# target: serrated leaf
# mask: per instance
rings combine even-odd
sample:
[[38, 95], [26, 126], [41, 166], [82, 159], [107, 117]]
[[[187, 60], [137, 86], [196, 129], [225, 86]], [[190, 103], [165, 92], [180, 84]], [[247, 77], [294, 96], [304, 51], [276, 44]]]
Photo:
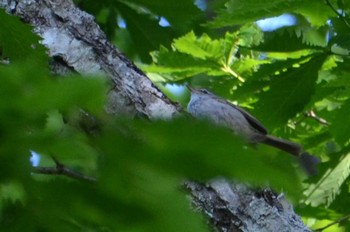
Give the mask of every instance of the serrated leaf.
[[[172, 79], [170, 76], [169, 81], [177, 81], [185, 78], [204, 73], [213, 76], [232, 75], [229, 71], [225, 70], [223, 66], [227, 67], [233, 63], [235, 58], [234, 56], [238, 49], [238, 38], [236, 34], [227, 33], [223, 39], [217, 40], [211, 39], [209, 36], [205, 34], [197, 38], [193, 32], [191, 32], [186, 35], [174, 41], [173, 46], [173, 51], [170, 51], [164, 47], [161, 47], [159, 51], [152, 53], [152, 57], [155, 64], [144, 68], [145, 71], [150, 72], [156, 72], [164, 74], [172, 74]], [[252, 62], [249, 63], [253, 65]]]
[[[235, 90], [230, 98], [234, 100], [238, 100], [240, 99], [245, 101], [250, 98], [252, 98], [252, 93], [256, 93], [260, 92], [263, 87], [267, 85], [269, 81], [269, 77], [276, 75], [277, 76], [283, 73], [288, 69], [290, 69], [295, 65], [299, 65], [309, 60], [312, 55], [308, 55], [310, 56], [305, 56], [297, 59], [277, 60], [269, 61], [271, 60], [265, 60], [266, 64], [262, 64], [257, 71], [252, 73], [250, 78], [248, 78], [246, 82], [241, 86]], [[253, 96], [256, 97], [257, 95]]]
[[298, 3], [298, 6], [295, 12], [299, 13], [305, 16], [312, 25], [316, 27], [319, 27], [326, 24], [327, 20], [332, 16], [334, 16], [334, 13], [330, 7], [325, 4], [325, 2], [317, 0], [309, 0], [307, 1], [302, 1]]
[[319, 27], [326, 24], [326, 22], [334, 13], [324, 2], [316, 0], [305, 1], [297, 0], [289, 0], [285, 1], [281, 0], [274, 0], [266, 1], [260, 0], [256, 1], [252, 0], [247, 0], [243, 1], [237, 0], [231, 0], [225, 5], [226, 9], [219, 11], [218, 16], [209, 25], [216, 27], [220, 27], [236, 25], [256, 21], [256, 20], [276, 16], [288, 12], [293, 12], [301, 14], [305, 16], [315, 27]]
[[25, 202], [25, 191], [23, 188], [22, 184], [17, 182], [18, 181], [12, 181], [14, 182], [4, 183], [0, 184], [0, 199], [2, 202], [10, 200], [12, 203], [20, 202], [24, 204]]
[[260, 100], [254, 104], [257, 117], [269, 128], [273, 128], [285, 124], [289, 119], [293, 117], [305, 107], [308, 103], [315, 90], [315, 86], [318, 75], [318, 72], [322, 65], [327, 55], [317, 55], [306, 63], [302, 64], [297, 68], [292, 68], [278, 76], [274, 76], [272, 80], [266, 84], [269, 89], [258, 94], [255, 96]]
[[21, 22], [18, 17], [7, 15], [1, 8], [0, 13], [0, 46], [1, 54], [3, 58], [9, 58], [10, 62], [17, 61], [24, 61], [27, 59], [31, 59], [44, 67], [45, 67], [48, 61], [48, 58], [45, 53], [45, 48], [38, 42], [42, 39], [40, 37], [32, 32], [32, 27]]
[[[175, 39], [173, 45], [176, 49], [177, 50], [183, 53], [185, 53], [197, 58], [203, 59], [214, 58], [218, 58], [222, 57], [225, 52], [225, 49], [223, 41], [211, 39], [208, 35], [204, 34], [200, 37], [197, 40], [197, 38], [192, 30], [191, 32], [182, 37], [178, 38], [180, 39]], [[230, 48], [231, 47], [226, 48], [229, 50]], [[231, 41], [231, 45], [232, 43], [234, 41]]]
[[254, 81], [258, 79], [258, 80], [272, 75], [276, 75], [279, 73], [283, 73], [287, 69], [289, 69], [296, 65], [299, 65], [309, 60], [312, 56], [313, 55], [307, 55], [309, 56], [304, 56], [297, 59], [276, 60], [273, 61], [269, 64], [262, 65], [260, 66], [258, 71], [255, 72], [252, 76], [253, 76], [252, 80]]
[[210, 26], [217, 27], [231, 26], [245, 23], [268, 17], [270, 17], [285, 13], [286, 9], [292, 11], [298, 7], [298, 3], [304, 1], [298, 0], [272, 0], [268, 1], [260, 0], [247, 0], [243, 1], [239, 0], [231, 0], [225, 5], [226, 9], [219, 11], [218, 15], [210, 25]]
[[348, 153], [338, 164], [337, 166], [332, 169], [328, 169], [328, 170], [316, 184], [311, 184], [308, 189], [304, 193], [306, 196], [305, 203], [314, 206], [324, 205], [329, 206], [333, 201], [340, 190], [340, 188], [344, 182], [350, 175], [350, 154]]
[[[282, 28], [271, 32], [265, 32], [263, 40], [264, 42], [259, 45], [251, 48], [254, 50], [269, 52], [290, 52], [302, 50], [307, 49], [320, 49], [323, 47], [320, 47], [309, 45], [311, 43], [304, 39], [304, 35], [299, 27], [290, 27], [286, 28]], [[300, 31], [298, 35], [296, 30]]]
[[250, 24], [246, 24], [240, 28], [239, 33], [238, 31], [239, 45], [245, 47], [250, 47], [258, 44], [262, 42], [264, 33], [262, 31], [257, 25], [256, 23], [252, 23]]
[[204, 60], [195, 58], [187, 54], [182, 53], [175, 51], [170, 51], [163, 47], [157, 52], [152, 52], [152, 57], [156, 64], [154, 64], [142, 68], [147, 72], [152, 72], [162, 74], [172, 74], [166, 78], [170, 81], [177, 81], [202, 73], [208, 72], [213, 69], [220, 69], [214, 63], [208, 60]]
[[236, 60], [231, 66], [231, 69], [235, 70], [238, 73], [245, 77], [247, 76], [251, 77], [254, 72], [260, 65], [268, 64], [272, 61], [265, 59], [257, 59], [241, 57], [241, 58]]

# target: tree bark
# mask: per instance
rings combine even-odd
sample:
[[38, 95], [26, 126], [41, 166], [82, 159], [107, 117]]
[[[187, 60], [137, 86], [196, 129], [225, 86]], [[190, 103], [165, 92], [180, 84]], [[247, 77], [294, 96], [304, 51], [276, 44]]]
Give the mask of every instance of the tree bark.
[[185, 188], [192, 194], [193, 204], [208, 217], [211, 224], [217, 231], [224, 232], [269, 232], [273, 231], [278, 232], [306, 232], [311, 230], [306, 227], [299, 216], [295, 213], [291, 204], [287, 202], [283, 194], [278, 195], [269, 189], [253, 190], [245, 185], [233, 182], [225, 179], [216, 179], [205, 184], [189, 181], [184, 184]]
[[0, 7], [5, 9], [9, 13], [19, 16], [20, 18], [34, 27], [34, 32], [43, 38], [42, 44], [46, 46], [51, 57], [58, 58], [76, 71], [83, 74], [94, 74], [103, 73], [107, 75], [113, 84], [113, 87], [107, 96], [108, 102], [106, 109], [107, 113], [132, 115], [141, 114], [145, 115], [151, 119], [161, 118], [164, 119], [170, 119], [181, 112], [181, 107], [177, 104], [171, 101], [156, 87], [152, 83], [147, 76], [130, 61], [108, 41], [105, 35], [94, 21], [94, 17], [86, 13], [75, 7], [72, 1], [62, 0], [33, 0], [21, 1], [1, 0]]
[[[48, 50], [49, 56], [64, 63], [67, 67], [83, 74], [104, 74], [111, 80], [112, 86], [107, 98], [106, 112], [113, 114], [125, 114], [133, 116], [140, 114], [144, 115], [151, 119], [170, 119], [181, 113], [182, 109], [179, 105], [170, 100], [151, 82], [149, 78], [109, 42], [92, 16], [74, 6], [72, 0], [28, 0], [24, 1], [18, 0], [0, 0], [0, 7], [4, 9], [10, 14], [16, 15], [26, 22], [32, 25], [35, 33], [42, 37], [42, 43]], [[227, 180], [221, 179], [205, 184], [190, 181], [186, 182], [185, 187], [192, 194], [194, 204], [207, 215], [213, 226], [219, 231], [310, 231], [302, 222], [299, 216], [295, 214], [291, 205], [282, 197], [278, 197], [271, 190], [255, 191], [240, 184], [234, 184]]]

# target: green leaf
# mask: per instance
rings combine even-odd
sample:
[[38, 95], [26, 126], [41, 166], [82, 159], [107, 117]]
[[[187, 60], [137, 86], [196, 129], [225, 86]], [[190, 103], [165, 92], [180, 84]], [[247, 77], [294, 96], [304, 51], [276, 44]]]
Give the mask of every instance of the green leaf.
[[264, 33], [261, 30], [255, 23], [250, 23], [246, 24], [239, 29], [237, 37], [239, 38], [239, 45], [243, 47], [250, 47], [258, 44], [262, 42], [263, 40]]
[[46, 125], [46, 129], [48, 132], [55, 133], [60, 133], [64, 126], [64, 121], [62, 115], [56, 110], [53, 111], [49, 112], [48, 115]]
[[14, 181], [4, 184], [0, 184], [0, 202], [9, 201], [13, 203], [20, 202], [24, 203], [25, 201], [25, 192], [22, 185], [16, 181]]
[[[65, 111], [68, 111], [78, 106], [93, 113], [101, 114], [101, 106], [104, 101], [105, 80], [96, 77], [94, 78], [83, 78], [76, 76], [70, 78], [48, 81], [42, 84], [42, 88], [28, 93], [26, 97], [20, 104], [24, 107], [31, 105], [32, 109], [40, 112], [51, 109], [57, 109]], [[39, 102], [42, 104], [32, 105], [33, 102]]]
[[247, 0], [243, 1], [239, 0], [230, 0], [225, 5], [226, 9], [219, 11], [218, 15], [210, 25], [214, 27], [220, 27], [231, 26], [251, 22], [260, 19], [268, 17], [276, 16], [280, 14], [285, 13], [287, 8], [289, 12], [297, 9], [299, 3], [304, 2], [300, 0], [272, 0], [268, 1], [260, 0]]
[[[117, 44], [119, 49], [125, 53], [131, 58], [149, 63], [150, 59], [149, 53], [153, 50], [158, 49], [161, 44], [167, 46], [175, 36], [179, 36], [195, 28], [199, 28], [200, 32], [204, 29], [198, 27], [204, 19], [202, 11], [195, 5], [193, 1], [183, 0], [170, 0], [165, 3], [154, 0], [141, 0], [111, 1], [105, 0], [99, 1], [89, 0], [79, 1], [79, 6], [95, 16], [96, 20], [109, 38]], [[161, 20], [167, 20], [170, 25], [164, 26], [159, 24]], [[120, 22], [126, 22], [126, 28], [120, 28]]]
[[[175, 39], [173, 45], [179, 52], [185, 53], [197, 58], [202, 59], [217, 58], [222, 57], [223, 53], [224, 53], [224, 49], [222, 41], [216, 40], [212, 40], [208, 35], [204, 34], [199, 38], [196, 37], [193, 31], [191, 31], [191, 32], [182, 37], [178, 38], [180, 39]], [[230, 47], [226, 48], [230, 50]]]
[[312, 25], [316, 27], [319, 27], [326, 24], [327, 20], [331, 17], [334, 16], [334, 13], [330, 7], [326, 5], [324, 1], [314, 0], [310, 0], [306, 1], [302, 1], [297, 3], [299, 7], [294, 11], [301, 14], [305, 16]]
[[322, 49], [322, 47], [313, 46], [308, 43], [303, 39], [303, 35], [297, 35], [296, 31], [299, 27], [290, 27], [286, 28], [282, 28], [277, 30], [273, 32], [264, 32], [264, 42], [257, 46], [251, 49], [268, 52], [290, 52], [302, 50], [307, 49]]
[[306, 62], [314, 55], [306, 55], [308, 56], [303, 56], [299, 58], [295, 59], [288, 58], [285, 60], [274, 60], [267, 64], [261, 65], [258, 70], [254, 73], [253, 72], [252, 79], [250, 79], [254, 81], [257, 80], [262, 80], [267, 77], [269, 76], [278, 75], [283, 73], [288, 69], [292, 69], [293, 67], [297, 67]]
[[348, 152], [340, 161], [337, 166], [333, 168], [329, 168], [319, 181], [315, 184], [311, 184], [308, 189], [304, 193], [306, 197], [305, 203], [314, 206], [324, 205], [329, 206], [334, 200], [336, 196], [339, 192], [340, 188], [344, 182], [350, 175], [350, 155]]
[[130, 36], [133, 41], [135, 48], [140, 55], [142, 59], [146, 61], [150, 61], [149, 52], [158, 48], [160, 44], [170, 44], [171, 40], [172, 29], [169, 27], [160, 27], [158, 18], [153, 18], [149, 15], [136, 12], [128, 6], [123, 4], [119, 4], [118, 9], [126, 23], [128, 31], [130, 32]]
[[233, 92], [231, 96], [226, 97], [235, 101], [242, 102], [246, 102], [247, 100], [252, 98], [257, 99], [257, 95], [252, 96], [252, 93], [257, 93], [261, 92], [262, 88], [268, 85], [271, 77], [278, 76], [285, 73], [289, 69], [293, 70], [293, 66], [301, 66], [299, 65], [308, 61], [312, 55], [304, 56], [297, 59], [275, 60], [265, 60], [265, 64], [260, 65], [258, 70], [252, 73], [250, 78], [247, 78], [247, 81]]
[[335, 39], [334, 38], [334, 42], [338, 44], [340, 46], [344, 48], [350, 49], [350, 33], [344, 33], [337, 35]]
[[193, 1], [183, 0], [167, 0], [166, 3], [158, 0], [134, 0], [129, 2], [137, 3], [141, 5], [146, 7], [159, 16], [164, 16], [177, 31], [178, 29], [180, 33], [184, 33], [191, 30], [198, 19], [203, 13], [195, 6]]
[[254, 103], [256, 116], [269, 128], [272, 128], [286, 124], [289, 119], [293, 117], [305, 107], [309, 102], [315, 90], [315, 86], [318, 75], [318, 72], [322, 65], [326, 57], [324, 54], [314, 56], [309, 62], [300, 65], [298, 68], [291, 68], [279, 75], [273, 76], [270, 82], [266, 83], [266, 87], [268, 90], [263, 91], [256, 95], [259, 100], [255, 105]]
[[170, 51], [163, 47], [157, 52], [152, 53], [153, 60], [157, 63], [142, 68], [147, 72], [154, 72], [162, 74], [172, 74], [168, 76], [163, 76], [169, 81], [179, 81], [197, 74], [209, 72], [215, 68], [215, 64], [209, 61], [194, 58], [189, 55], [175, 51]]
[[162, 46], [159, 51], [152, 53], [154, 64], [144, 68], [145, 71], [150, 72], [156, 72], [164, 74], [171, 74], [168, 80], [171, 81], [178, 81], [199, 74], [205, 74], [215, 76], [232, 75], [228, 66], [232, 65], [236, 60], [234, 55], [237, 53], [239, 40], [236, 33], [227, 33], [223, 39], [217, 40], [211, 39], [208, 35], [204, 34], [198, 38], [191, 32], [186, 35], [174, 41], [173, 46], [173, 51], [170, 51]]
[[332, 134], [337, 142], [342, 145], [349, 141], [350, 137], [349, 133], [350, 127], [349, 123], [343, 123], [346, 121], [348, 117], [347, 117], [350, 113], [350, 100], [346, 100], [341, 106], [341, 108], [336, 110], [332, 111], [331, 125], [330, 125], [329, 129]]
[[2, 58], [9, 58], [10, 63], [14, 62], [30, 60], [35, 61], [39, 65], [45, 66], [48, 62], [48, 58], [45, 53], [45, 48], [38, 42], [42, 39], [40, 37], [32, 32], [32, 27], [21, 22], [18, 17], [11, 16], [7, 14], [0, 8], [0, 49]]
[[[251, 147], [246, 147], [244, 142], [232, 134], [230, 130], [214, 127], [209, 124], [201, 122], [194, 123], [190, 123], [186, 120], [178, 120], [171, 123], [161, 122], [151, 125], [144, 125], [137, 127], [138, 134], [144, 138], [147, 145], [149, 147], [148, 158], [136, 157], [138, 160], [143, 161], [152, 165], [157, 165], [167, 171], [173, 172], [184, 177], [191, 177], [197, 179], [206, 179], [215, 176], [224, 176], [231, 177], [252, 183], [263, 183], [268, 180], [273, 185], [277, 188], [285, 188], [292, 195], [297, 196], [297, 192], [293, 188], [286, 179], [290, 179], [292, 182], [295, 174], [290, 163], [292, 157], [285, 155], [276, 155], [275, 150], [263, 145], [259, 146], [258, 151]], [[251, 174], [250, 169], [254, 168], [255, 172]], [[284, 161], [289, 164], [280, 166]], [[196, 163], [196, 169], [193, 168], [193, 163]], [[135, 152], [135, 154], [142, 154], [142, 152]]]
[[218, 12], [218, 16], [209, 25], [216, 27], [222, 27], [235, 25], [252, 22], [261, 19], [280, 15], [284, 13], [290, 13], [295, 12], [304, 15], [316, 28], [326, 24], [326, 22], [334, 13], [324, 2], [316, 0], [303, 1], [299, 0], [271, 0], [267, 2], [260, 0], [247, 0], [243, 1], [237, 0], [229, 0], [225, 6], [226, 8]]

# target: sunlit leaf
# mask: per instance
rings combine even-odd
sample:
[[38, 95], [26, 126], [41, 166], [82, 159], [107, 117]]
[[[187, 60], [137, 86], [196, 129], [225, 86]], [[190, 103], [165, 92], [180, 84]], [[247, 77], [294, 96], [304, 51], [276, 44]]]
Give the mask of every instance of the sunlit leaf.
[[316, 56], [306, 63], [302, 64], [297, 68], [292, 68], [282, 74], [274, 76], [272, 80], [267, 85], [269, 89], [258, 94], [259, 102], [255, 104], [257, 109], [255, 111], [260, 119], [271, 128], [278, 126], [287, 122], [287, 120], [293, 117], [305, 107], [315, 90], [315, 86], [318, 75], [318, 71], [324, 62], [325, 56], [323, 55]]
[[350, 171], [350, 155], [346, 154], [344, 158], [342, 158], [337, 166], [333, 168], [329, 168], [327, 171], [317, 183], [311, 184], [307, 190], [304, 193], [306, 197], [305, 202], [306, 204], [310, 204], [313, 206], [325, 205], [328, 206], [334, 201], [334, 199], [339, 192], [342, 184], [349, 177]]

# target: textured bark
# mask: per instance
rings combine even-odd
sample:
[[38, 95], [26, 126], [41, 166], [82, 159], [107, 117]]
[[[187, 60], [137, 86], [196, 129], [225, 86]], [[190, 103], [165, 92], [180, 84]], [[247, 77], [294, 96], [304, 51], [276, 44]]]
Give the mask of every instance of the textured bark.
[[4, 8], [7, 12], [18, 16], [23, 20], [34, 26], [34, 31], [43, 38], [42, 42], [48, 49], [50, 56], [58, 58], [63, 61], [71, 68], [80, 73], [88, 74], [103, 73], [107, 74], [113, 83], [113, 87], [108, 95], [108, 103], [106, 107], [107, 112], [115, 114], [126, 114], [130, 115], [143, 114], [152, 119], [159, 118], [168, 119], [179, 113], [181, 109], [178, 105], [172, 102], [157, 88], [152, 83], [144, 73], [140, 70], [109, 42], [105, 35], [94, 21], [94, 17], [82, 11], [73, 5], [72, 1], [66, 0], [34, 0], [18, 1], [4, 0], [0, 2], [0, 7]]
[[[47, 48], [50, 56], [60, 61], [56, 63], [55, 68], [59, 68], [63, 65], [67, 69], [71, 69], [83, 74], [89, 74], [104, 73], [109, 77], [113, 86], [107, 96], [109, 100], [105, 110], [112, 114], [126, 114], [131, 115], [142, 114], [151, 119], [161, 118], [169, 120], [183, 111], [180, 106], [170, 101], [159, 89], [155, 87], [145, 74], [140, 70], [111, 44], [95, 22], [93, 17], [75, 7], [71, 0], [28, 0], [24, 1], [0, 0], [0, 7], [4, 9], [9, 13], [17, 16], [34, 27], [34, 32], [43, 38], [42, 42]], [[294, 212], [291, 205], [282, 198], [276, 197], [272, 194], [261, 194], [261, 191], [254, 191], [242, 185], [233, 184], [225, 180], [217, 180], [205, 185], [194, 182], [186, 182], [186, 187], [192, 194], [195, 205], [209, 217], [214, 227], [219, 231], [309, 231]]]
[[306, 227], [299, 216], [294, 211], [292, 205], [287, 202], [283, 195], [278, 196], [269, 189], [257, 190], [253, 190], [242, 184], [234, 183], [224, 179], [217, 179], [205, 184], [201, 184], [196, 182], [186, 181], [185, 188], [189, 191], [193, 198], [194, 205], [209, 218], [211, 224], [217, 231], [224, 232], [236, 232], [240, 231], [249, 232], [269, 232], [273, 231], [280, 232], [307, 232], [311, 230]]

